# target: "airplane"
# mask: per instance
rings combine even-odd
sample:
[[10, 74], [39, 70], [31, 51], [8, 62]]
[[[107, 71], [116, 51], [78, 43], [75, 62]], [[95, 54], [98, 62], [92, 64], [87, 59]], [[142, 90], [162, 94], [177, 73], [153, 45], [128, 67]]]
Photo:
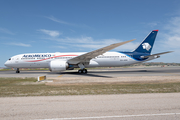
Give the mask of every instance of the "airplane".
[[82, 73], [86, 74], [88, 72], [86, 68], [93, 67], [119, 67], [121, 66], [135, 64], [155, 59], [160, 57], [160, 55], [172, 52], [174, 51], [169, 51], [155, 54], [151, 54], [151, 53], [158, 30], [152, 30], [148, 35], [139, 45], [138, 47], [131, 52], [107, 52], [117, 47], [133, 41], [136, 39], [134, 39], [123, 42], [112, 44], [108, 46], [89, 52], [82, 52], [62, 53], [57, 53], [59, 52], [53, 53], [34, 53], [22, 54], [16, 55], [7, 60], [4, 65], [10, 68], [14, 68], [16, 69], [16, 73], [20, 73], [19, 68], [48, 68], [52, 72], [61, 72], [67, 70], [72, 70], [75, 68], [80, 68], [77, 73]]

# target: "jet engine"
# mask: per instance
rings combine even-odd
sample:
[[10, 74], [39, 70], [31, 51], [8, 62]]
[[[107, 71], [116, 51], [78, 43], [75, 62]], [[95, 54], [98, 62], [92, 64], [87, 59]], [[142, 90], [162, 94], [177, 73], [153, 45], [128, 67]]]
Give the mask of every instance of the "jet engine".
[[51, 61], [49, 64], [49, 70], [53, 72], [57, 72], [64, 71], [68, 68], [68, 63], [65, 61]]

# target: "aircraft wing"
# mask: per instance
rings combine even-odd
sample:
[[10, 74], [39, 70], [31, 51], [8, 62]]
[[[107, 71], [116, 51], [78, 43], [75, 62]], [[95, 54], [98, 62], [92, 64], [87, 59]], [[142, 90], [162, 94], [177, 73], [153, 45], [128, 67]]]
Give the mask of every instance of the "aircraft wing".
[[141, 58], [147, 58], [153, 56], [161, 57], [159, 55], [165, 54], [173, 52], [174, 51], [168, 51], [166, 52], [165, 52], [154, 54], [146, 56], [141, 56]]
[[68, 60], [67, 62], [70, 64], [73, 64], [84, 63], [88, 62], [92, 59], [98, 56], [103, 54], [104, 53], [117, 47], [130, 42], [134, 41], [136, 39], [134, 39], [127, 41], [118, 43], [112, 44], [108, 46], [95, 50], [84, 54], [73, 58]]

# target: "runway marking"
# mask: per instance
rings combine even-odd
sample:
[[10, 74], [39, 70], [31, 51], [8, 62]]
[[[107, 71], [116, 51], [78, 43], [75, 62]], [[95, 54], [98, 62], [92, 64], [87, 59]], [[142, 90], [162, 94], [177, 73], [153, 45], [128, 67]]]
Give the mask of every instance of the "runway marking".
[[135, 117], [141, 117], [156, 116], [161, 116], [176, 115], [180, 115], [180, 113], [160, 113], [158, 114], [146, 114], [132, 115], [126, 115], [112, 116], [103, 116], [89, 117], [81, 117], [67, 118], [59, 118], [45, 119], [35, 119], [38, 120], [71, 120], [76, 119], [80, 120], [85, 119], [99, 119], [114, 118], [120, 118]]
[[61, 75], [57, 77], [62, 77], [64, 75]]

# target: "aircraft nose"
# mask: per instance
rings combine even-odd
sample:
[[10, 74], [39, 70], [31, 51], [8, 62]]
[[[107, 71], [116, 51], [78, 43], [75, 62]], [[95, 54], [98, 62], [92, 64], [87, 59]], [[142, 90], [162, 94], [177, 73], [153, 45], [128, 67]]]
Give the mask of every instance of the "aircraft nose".
[[7, 68], [8, 66], [8, 62], [7, 60], [4, 64]]

